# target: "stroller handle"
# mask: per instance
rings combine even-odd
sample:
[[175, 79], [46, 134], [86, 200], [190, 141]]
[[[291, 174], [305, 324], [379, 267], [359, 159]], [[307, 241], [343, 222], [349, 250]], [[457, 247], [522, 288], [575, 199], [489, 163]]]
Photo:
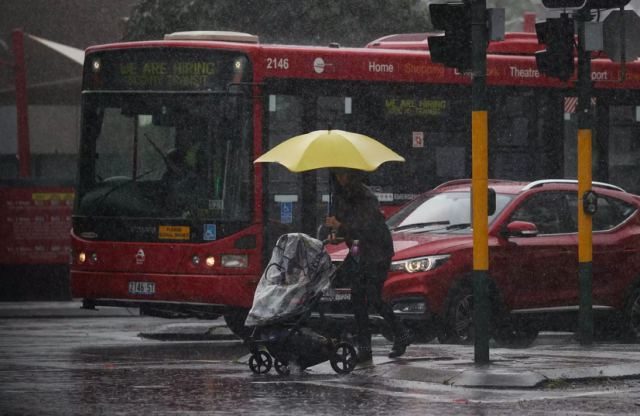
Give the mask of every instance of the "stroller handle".
[[323, 245], [325, 245], [325, 246], [329, 244], [336, 245], [345, 242], [345, 239], [342, 237], [338, 237], [333, 239], [330, 238], [322, 240]]

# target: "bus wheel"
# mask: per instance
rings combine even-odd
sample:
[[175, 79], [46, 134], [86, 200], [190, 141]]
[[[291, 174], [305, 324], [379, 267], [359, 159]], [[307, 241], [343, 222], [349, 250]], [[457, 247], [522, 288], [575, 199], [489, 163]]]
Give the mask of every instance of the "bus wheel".
[[237, 309], [224, 313], [224, 319], [227, 326], [235, 335], [243, 339], [248, 338], [251, 334], [250, 329], [244, 325], [249, 310], [243, 309]]

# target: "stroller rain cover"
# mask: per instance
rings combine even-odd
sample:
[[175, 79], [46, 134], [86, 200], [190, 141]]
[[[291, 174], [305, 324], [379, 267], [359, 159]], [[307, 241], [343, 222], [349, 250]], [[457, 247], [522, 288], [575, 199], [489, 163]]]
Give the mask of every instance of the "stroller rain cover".
[[263, 273], [256, 289], [252, 307], [245, 322], [245, 326], [260, 326], [281, 321], [304, 312], [309, 305], [309, 301], [329, 287], [335, 272], [335, 268], [321, 241], [301, 233], [293, 233], [280, 236], [273, 250], [270, 261]]

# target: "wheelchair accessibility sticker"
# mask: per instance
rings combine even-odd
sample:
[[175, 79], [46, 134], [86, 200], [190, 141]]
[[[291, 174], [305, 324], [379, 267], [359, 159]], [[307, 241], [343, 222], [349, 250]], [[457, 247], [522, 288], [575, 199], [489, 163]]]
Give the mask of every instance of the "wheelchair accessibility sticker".
[[217, 233], [216, 224], [204, 224], [203, 240], [211, 241], [217, 239]]
[[281, 223], [286, 224], [290, 224], [294, 221], [292, 221], [293, 213], [293, 207], [292, 202], [281, 202], [280, 207]]

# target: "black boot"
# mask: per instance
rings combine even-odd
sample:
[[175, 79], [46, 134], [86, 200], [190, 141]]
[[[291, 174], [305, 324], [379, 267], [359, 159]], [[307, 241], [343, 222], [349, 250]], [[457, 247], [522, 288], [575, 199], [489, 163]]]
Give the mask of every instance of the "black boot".
[[412, 343], [414, 339], [414, 336], [412, 332], [408, 330], [404, 330], [401, 334], [394, 337], [394, 343], [391, 350], [388, 355], [389, 358], [394, 358], [402, 356], [406, 352], [406, 347]]
[[358, 348], [357, 359], [357, 364], [361, 365], [364, 364], [370, 364], [373, 362], [372, 357], [372, 351], [370, 346], [362, 346]]

